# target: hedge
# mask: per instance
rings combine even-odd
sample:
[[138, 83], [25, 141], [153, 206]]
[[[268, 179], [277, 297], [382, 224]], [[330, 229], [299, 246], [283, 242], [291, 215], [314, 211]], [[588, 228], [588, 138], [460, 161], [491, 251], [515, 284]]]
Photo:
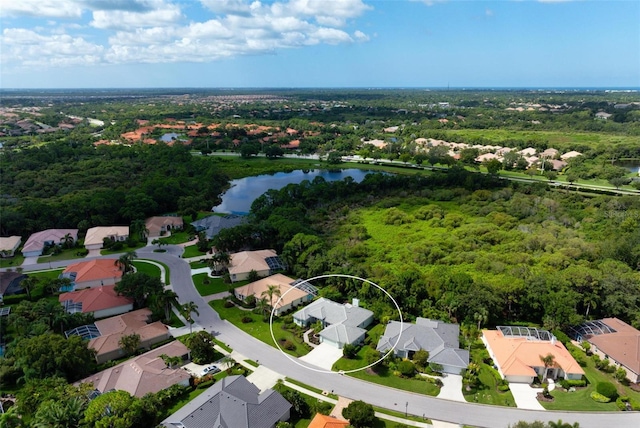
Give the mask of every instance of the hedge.
[[611, 401], [608, 397], [605, 396], [594, 391], [594, 392], [591, 393], [590, 396], [594, 401], [602, 403], [607, 403]]
[[617, 388], [610, 382], [599, 382], [596, 389], [598, 393], [610, 399], [611, 400], [615, 400], [618, 396]]

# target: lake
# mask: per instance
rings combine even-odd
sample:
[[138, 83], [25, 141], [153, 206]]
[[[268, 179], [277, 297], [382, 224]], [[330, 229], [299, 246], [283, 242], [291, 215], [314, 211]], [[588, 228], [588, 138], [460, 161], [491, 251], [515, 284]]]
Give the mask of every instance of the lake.
[[357, 169], [346, 169], [344, 170], [298, 170], [286, 173], [282, 172], [276, 173], [272, 175], [262, 175], [233, 180], [229, 183], [231, 187], [222, 195], [222, 203], [212, 209], [214, 212], [245, 215], [250, 211], [250, 207], [254, 200], [270, 189], [280, 189], [289, 184], [297, 184], [305, 180], [311, 181], [316, 177], [321, 176], [327, 181], [338, 181], [350, 176], [354, 181], [358, 182], [362, 181], [367, 174], [373, 172]]

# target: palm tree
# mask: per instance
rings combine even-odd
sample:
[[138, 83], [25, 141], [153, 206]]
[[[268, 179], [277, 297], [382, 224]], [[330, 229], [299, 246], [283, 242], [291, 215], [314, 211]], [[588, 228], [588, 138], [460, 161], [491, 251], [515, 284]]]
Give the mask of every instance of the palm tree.
[[75, 243], [75, 241], [73, 237], [70, 233], [67, 233], [62, 239], [62, 247], [67, 249], [72, 248]]
[[192, 316], [194, 312], [198, 317], [200, 315], [198, 311], [198, 306], [192, 301], [186, 303], [181, 306], [182, 312], [182, 313], [185, 318], [189, 323], [190, 329], [190, 334], [192, 334], [192, 326], [194, 322], [193, 316]]
[[177, 356], [169, 356], [166, 354], [161, 354], [159, 357], [164, 361], [168, 368], [172, 369], [174, 365], [179, 364], [182, 359], [181, 357]]
[[263, 320], [267, 320], [266, 313], [269, 309], [269, 304], [266, 298], [262, 296], [262, 298], [256, 300], [256, 309], [262, 313], [263, 315]]
[[488, 313], [486, 309], [484, 308], [480, 308], [478, 312], [474, 313], [474, 318], [477, 322], [477, 327], [478, 331], [480, 331], [481, 325], [487, 322], [488, 318]]
[[141, 339], [140, 335], [133, 333], [133, 334], [122, 336], [118, 342], [119, 347], [128, 355], [135, 353], [138, 349], [140, 347]]
[[545, 372], [544, 373], [543, 378], [547, 378], [547, 369], [555, 366], [555, 356], [550, 353], [545, 356], [540, 355], [539, 357], [545, 368]]
[[278, 297], [278, 299], [281, 295], [281, 291], [279, 286], [275, 285], [268, 285], [266, 290], [261, 293], [262, 298], [263, 297], [268, 297], [271, 310], [273, 310], [273, 301], [274, 296]]
[[74, 427], [79, 425], [84, 416], [84, 412], [87, 406], [87, 401], [79, 397], [74, 397], [66, 401], [56, 401], [50, 400], [43, 403], [39, 408], [35, 415], [35, 422], [34, 427], [40, 428], [65, 427]]
[[138, 219], [132, 222], [130, 227], [131, 233], [131, 235], [135, 235], [137, 234], [140, 241], [145, 241], [148, 235], [149, 231], [146, 227], [144, 220]]
[[180, 310], [180, 306], [178, 302], [178, 295], [172, 290], [168, 289], [164, 289], [162, 292], [158, 293], [153, 296], [153, 303], [157, 309], [164, 311], [165, 321], [169, 321], [171, 317], [171, 311], [174, 307]]
[[29, 300], [31, 300], [31, 291], [38, 285], [39, 281], [36, 277], [30, 276], [26, 277], [28, 278], [23, 279], [20, 283], [21, 288], [23, 288], [27, 294]]
[[128, 251], [122, 255], [116, 260], [114, 264], [119, 267], [119, 269], [123, 271], [123, 274], [133, 271], [133, 260], [138, 257], [135, 251]]

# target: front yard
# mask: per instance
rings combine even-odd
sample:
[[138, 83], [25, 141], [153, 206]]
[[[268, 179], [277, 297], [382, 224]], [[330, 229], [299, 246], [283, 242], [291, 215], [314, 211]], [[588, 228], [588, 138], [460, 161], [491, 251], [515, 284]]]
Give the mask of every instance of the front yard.
[[[393, 373], [386, 365], [378, 364], [375, 370], [367, 369], [347, 374], [350, 376], [363, 380], [394, 388], [426, 395], [437, 396], [440, 391], [440, 387], [427, 378], [421, 377], [405, 378]], [[347, 359], [343, 357], [334, 364], [333, 371], [342, 371], [354, 370], [368, 365], [366, 361], [367, 346], [363, 346], [359, 351], [355, 359]]]
[[197, 290], [201, 296], [206, 296], [218, 293], [231, 291], [235, 288], [248, 284], [250, 281], [241, 281], [230, 284], [225, 283], [222, 278], [210, 278], [207, 273], [202, 273], [191, 276]]
[[515, 401], [510, 390], [504, 391], [500, 391], [498, 388], [501, 377], [497, 370], [485, 362], [489, 360], [489, 355], [482, 342], [478, 340], [472, 344], [470, 353], [471, 361], [478, 365], [477, 380], [477, 384], [469, 391], [463, 386], [463, 391], [464, 399], [468, 402], [495, 405], [512, 407], [516, 407]]
[[[224, 306], [225, 300], [214, 300], [209, 303], [212, 308], [219, 314], [221, 318], [227, 320], [245, 332], [257, 339], [271, 346], [275, 346], [270, 332], [268, 318], [265, 323], [262, 315], [256, 314], [249, 310], [243, 310], [236, 307], [226, 308]], [[303, 330], [296, 326], [294, 328], [289, 324], [284, 323], [283, 317], [274, 317], [273, 329], [274, 335], [283, 350], [294, 357], [298, 357], [306, 355], [311, 349], [302, 339], [302, 334]], [[286, 341], [291, 344], [293, 349], [286, 349], [283, 345]], [[287, 329], [283, 329], [285, 325]]]

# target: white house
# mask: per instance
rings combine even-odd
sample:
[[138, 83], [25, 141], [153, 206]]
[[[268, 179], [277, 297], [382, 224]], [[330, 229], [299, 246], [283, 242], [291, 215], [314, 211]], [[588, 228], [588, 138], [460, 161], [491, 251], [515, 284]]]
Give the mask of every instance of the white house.
[[129, 236], [129, 226], [108, 226], [106, 227], [95, 227], [88, 229], [85, 238], [84, 243], [86, 250], [94, 250], [102, 248], [104, 239], [108, 238], [114, 241], [125, 241]]
[[21, 243], [21, 236], [11, 236], [9, 237], [0, 237], [0, 257], [13, 257], [15, 254], [15, 252], [19, 247]]

